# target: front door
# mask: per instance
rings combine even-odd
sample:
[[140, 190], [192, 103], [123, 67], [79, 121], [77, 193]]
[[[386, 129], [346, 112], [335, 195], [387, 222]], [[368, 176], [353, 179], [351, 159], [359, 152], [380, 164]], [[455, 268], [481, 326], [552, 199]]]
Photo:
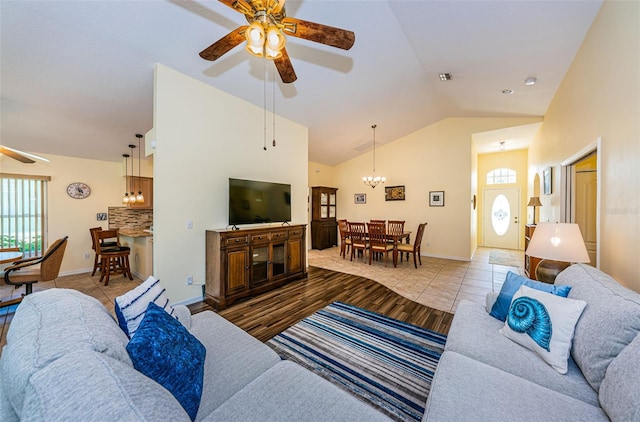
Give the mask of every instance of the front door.
[[486, 247], [509, 249], [519, 249], [519, 238], [520, 228], [519, 218], [520, 188], [505, 188], [503, 189], [485, 189], [483, 193], [483, 245]]

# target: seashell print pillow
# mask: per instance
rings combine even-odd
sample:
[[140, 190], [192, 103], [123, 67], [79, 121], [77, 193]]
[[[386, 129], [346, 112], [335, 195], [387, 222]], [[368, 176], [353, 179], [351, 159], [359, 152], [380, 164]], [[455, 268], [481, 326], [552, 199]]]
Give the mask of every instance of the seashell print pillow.
[[565, 298], [530, 288], [522, 285], [514, 295], [507, 316], [504, 327], [500, 329], [501, 333], [511, 340], [535, 352], [559, 373], [566, 374], [568, 370], [568, 363], [575, 327], [586, 305], [586, 301]]

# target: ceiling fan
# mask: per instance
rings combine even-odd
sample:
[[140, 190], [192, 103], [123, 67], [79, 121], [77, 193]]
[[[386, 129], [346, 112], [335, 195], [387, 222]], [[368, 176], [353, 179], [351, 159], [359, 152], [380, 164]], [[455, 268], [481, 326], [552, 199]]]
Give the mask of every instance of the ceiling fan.
[[26, 164], [32, 164], [36, 162], [32, 158], [38, 159], [47, 162], [51, 161], [43, 157], [28, 153], [15, 149], [7, 147], [0, 145], [0, 155], [4, 155]]
[[351, 48], [355, 41], [355, 32], [285, 16], [286, 12], [284, 6], [285, 0], [218, 0], [224, 4], [245, 15], [249, 25], [243, 25], [234, 30], [199, 53], [203, 59], [214, 61], [244, 41], [247, 41], [246, 51], [255, 56], [273, 60], [283, 82], [288, 83], [294, 82], [297, 78], [291, 62], [285, 47], [286, 41], [285, 34], [346, 50]]

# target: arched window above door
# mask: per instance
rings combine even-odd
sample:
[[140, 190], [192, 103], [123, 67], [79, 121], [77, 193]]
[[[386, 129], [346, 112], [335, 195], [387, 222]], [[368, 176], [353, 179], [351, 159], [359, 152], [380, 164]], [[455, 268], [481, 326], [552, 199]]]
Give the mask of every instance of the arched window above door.
[[491, 171], [487, 173], [487, 177], [486, 182], [487, 185], [502, 184], [509, 184], [516, 183], [516, 171], [512, 169], [506, 168], [499, 168]]

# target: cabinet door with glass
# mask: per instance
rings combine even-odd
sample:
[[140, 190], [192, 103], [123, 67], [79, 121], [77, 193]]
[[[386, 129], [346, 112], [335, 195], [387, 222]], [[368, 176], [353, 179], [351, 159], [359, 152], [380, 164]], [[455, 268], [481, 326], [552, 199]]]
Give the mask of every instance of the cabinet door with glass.
[[336, 211], [337, 201], [336, 194], [337, 188], [325, 187], [312, 187], [312, 220], [317, 220], [336, 219]]

